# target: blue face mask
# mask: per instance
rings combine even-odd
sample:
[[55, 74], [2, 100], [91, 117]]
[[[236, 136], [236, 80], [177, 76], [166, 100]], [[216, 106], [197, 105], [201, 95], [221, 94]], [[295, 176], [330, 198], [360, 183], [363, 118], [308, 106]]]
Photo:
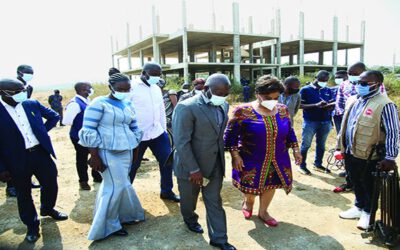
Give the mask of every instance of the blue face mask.
[[32, 80], [33, 76], [33, 74], [24, 73], [22, 77], [22, 79], [26, 82], [28, 82]]
[[362, 97], [368, 95], [370, 92], [371, 94], [371, 87], [375, 86], [376, 85], [368, 86], [370, 85], [364, 86], [360, 85], [362, 84], [358, 84], [354, 87], [356, 87], [356, 91], [358, 95]]
[[353, 83], [355, 83], [360, 80], [360, 76], [357, 76], [349, 75], [348, 78], [349, 81]]
[[28, 92], [24, 91], [22, 92], [21, 92], [12, 96], [13, 100], [18, 103], [21, 103], [27, 100], [28, 99], [27, 94], [27, 93]]
[[149, 76], [149, 79], [147, 79], [147, 82], [151, 85], [159, 83], [160, 79], [160, 77], [158, 76]]
[[121, 101], [127, 98], [130, 94], [130, 92], [119, 92], [114, 90], [112, 86], [111, 85], [112, 92], [113, 90], [112, 94], [115, 98]]

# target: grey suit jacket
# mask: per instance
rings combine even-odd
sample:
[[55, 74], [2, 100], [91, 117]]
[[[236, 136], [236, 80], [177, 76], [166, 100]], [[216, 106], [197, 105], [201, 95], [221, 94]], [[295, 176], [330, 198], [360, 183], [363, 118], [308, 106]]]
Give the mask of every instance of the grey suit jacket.
[[[229, 105], [226, 103], [222, 105], [223, 113], [223, 118], [222, 127], [218, 127], [214, 113], [211, 108], [210, 104], [206, 104], [201, 94], [195, 96], [178, 103], [174, 111], [172, 122], [173, 132], [173, 137], [176, 149], [174, 156], [174, 171], [177, 178], [185, 179], [189, 178], [190, 173], [199, 169], [204, 177], [210, 178], [215, 166], [222, 166], [224, 174], [225, 172], [225, 165], [223, 135], [228, 121], [228, 115]], [[221, 162], [216, 162], [218, 158]]]

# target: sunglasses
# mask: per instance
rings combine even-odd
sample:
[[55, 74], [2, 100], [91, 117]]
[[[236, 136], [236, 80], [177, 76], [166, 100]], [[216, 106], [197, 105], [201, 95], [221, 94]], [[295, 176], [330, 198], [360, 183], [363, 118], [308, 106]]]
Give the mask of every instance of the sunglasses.
[[374, 82], [370, 82], [364, 81], [358, 81], [356, 84], [363, 86], [363, 87], [370, 86], [371, 83], [371, 87], [372, 86], [378, 83]]

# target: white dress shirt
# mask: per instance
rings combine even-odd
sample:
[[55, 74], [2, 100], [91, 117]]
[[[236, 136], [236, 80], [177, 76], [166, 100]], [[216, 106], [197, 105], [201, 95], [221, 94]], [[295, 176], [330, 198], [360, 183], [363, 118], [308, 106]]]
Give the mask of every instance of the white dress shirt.
[[25, 144], [25, 148], [28, 149], [40, 144], [40, 143], [36, 137], [33, 132], [26, 113], [21, 103], [18, 103], [15, 107], [11, 106], [6, 103], [0, 97], [0, 100], [3, 105], [17, 126], [20, 132], [23, 137]]
[[133, 102], [136, 112], [138, 124], [139, 129], [143, 131], [144, 133], [142, 141], [146, 141], [154, 139], [158, 137], [166, 131], [166, 121], [165, 108], [162, 95], [161, 89], [156, 85], [152, 85], [148, 86], [140, 80], [132, 84], [131, 91], [131, 95], [130, 100]]
[[73, 122], [75, 118], [81, 111], [80, 106], [75, 100], [75, 98], [79, 98], [80, 99], [87, 104], [89, 104], [90, 100], [91, 99], [87, 99], [79, 95], [77, 95], [67, 104], [66, 108], [66, 112], [64, 114], [63, 121], [62, 119], [62, 124], [67, 125], [72, 125]]

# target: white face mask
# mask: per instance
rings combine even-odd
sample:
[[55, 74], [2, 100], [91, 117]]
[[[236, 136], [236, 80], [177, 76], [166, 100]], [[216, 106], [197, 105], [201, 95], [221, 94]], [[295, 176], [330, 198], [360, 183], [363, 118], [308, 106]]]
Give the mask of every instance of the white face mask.
[[190, 91], [187, 89], [182, 89], [183, 94], [184, 93], [188, 93]]
[[149, 76], [149, 80], [148, 78], [147, 81], [150, 85], [153, 85], [159, 83], [160, 79], [160, 77], [158, 76]]
[[200, 90], [194, 90], [194, 91], [195, 94], [199, 94], [203, 92]]
[[345, 80], [342, 78], [335, 78], [335, 82], [338, 86], [339, 85]]
[[318, 85], [322, 88], [325, 88], [327, 86], [327, 82], [322, 82], [318, 81]]
[[225, 97], [214, 95], [211, 91], [210, 89], [210, 91], [212, 95], [212, 98], [211, 96], [210, 100], [214, 106], [220, 106], [224, 104], [226, 100], [227, 97]]
[[360, 79], [360, 77], [358, 76], [349, 75], [348, 77], [349, 81], [354, 83], [359, 81]]
[[94, 94], [94, 90], [95, 89], [91, 88], [89, 93], [88, 96], [92, 96]]
[[127, 98], [130, 94], [130, 92], [121, 92], [115, 91], [113, 87], [111, 86], [112, 91], [113, 89], [112, 95], [117, 99], [121, 101]]
[[273, 110], [277, 104], [279, 102], [276, 100], [265, 100], [261, 102], [261, 105], [268, 109], [269, 110]]
[[24, 73], [22, 77], [22, 79], [26, 82], [28, 82], [32, 80], [33, 76], [33, 74], [28, 74]]

